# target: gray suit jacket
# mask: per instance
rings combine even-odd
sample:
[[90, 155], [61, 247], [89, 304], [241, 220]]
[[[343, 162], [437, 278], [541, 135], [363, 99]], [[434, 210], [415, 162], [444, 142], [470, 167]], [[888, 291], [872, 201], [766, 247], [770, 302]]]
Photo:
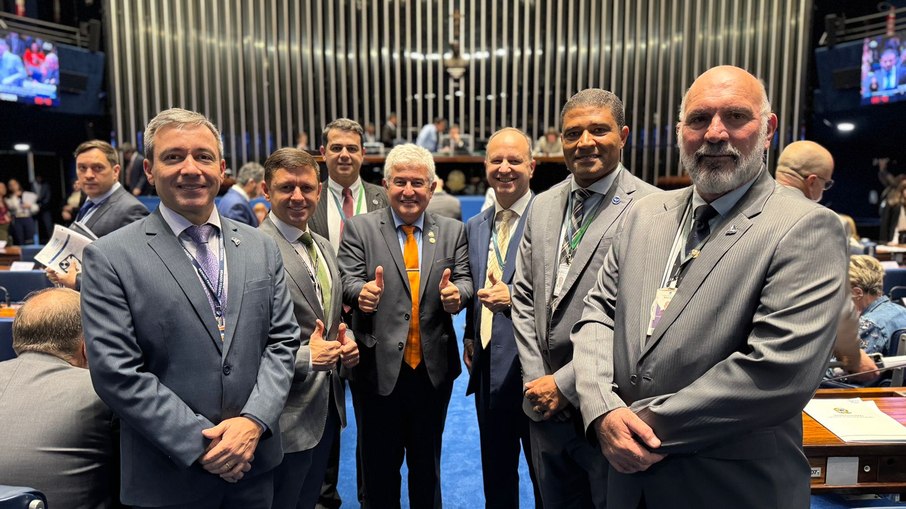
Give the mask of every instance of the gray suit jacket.
[[38, 489], [47, 496], [49, 506], [65, 509], [101, 509], [109, 507], [117, 498], [117, 425], [113, 413], [99, 398], [92, 387], [88, 370], [72, 366], [64, 360], [45, 353], [25, 352], [17, 358], [0, 363], [0, 447], [0, 484], [26, 486]]
[[122, 499], [125, 504], [147, 506], [189, 503], [225, 486], [225, 481], [203, 470], [197, 461], [209, 443], [200, 432], [228, 418], [250, 414], [268, 427], [257, 446], [250, 476], [272, 469], [283, 459], [278, 421], [291, 384], [299, 334], [286, 285], [282, 261], [274, 241], [251, 227], [221, 217], [227, 266], [226, 336], [223, 343], [204, 290], [191, 261], [159, 211], [96, 241], [85, 249], [82, 291], [82, 317], [94, 387], [100, 396], [122, 419]]
[[764, 170], [733, 210], [713, 229], [710, 239], [687, 270], [676, 293], [650, 338], [645, 339], [650, 309], [668, 260], [669, 254], [692, 188], [649, 197], [634, 205], [606, 261], [573, 334], [578, 389], [585, 426], [604, 413], [627, 405], [651, 426], [664, 445], [657, 451], [670, 454], [644, 474], [624, 475], [611, 471], [608, 495], [615, 507], [635, 507], [643, 492], [648, 507], [752, 507], [797, 508], [809, 505], [809, 466], [802, 451], [801, 411], [818, 386], [832, 347], [839, 314], [848, 290], [844, 235], [834, 213], [803, 198], [800, 193], [781, 187]]
[[[334, 200], [331, 196], [327, 182], [323, 182], [319, 203], [308, 224], [310, 230], [325, 238], [330, 239], [328, 221], [328, 202]], [[380, 186], [363, 181], [362, 183], [364, 188], [366, 209], [368, 213], [388, 206], [386, 190]]]
[[[328, 241], [319, 235], [313, 234], [314, 239], [323, 255], [328, 266], [332, 283], [330, 291], [333, 310], [330, 317], [325, 317], [306, 265], [294, 248], [284, 237], [270, 218], [266, 218], [258, 229], [275, 239], [283, 259], [289, 292], [293, 303], [294, 315], [300, 327], [301, 346], [296, 354], [294, 379], [280, 421], [284, 453], [291, 453], [309, 450], [318, 444], [324, 432], [330, 403], [335, 405], [341, 421], [341, 425], [345, 427], [345, 388], [336, 369], [329, 372], [314, 371], [309, 368], [310, 358], [309, 338], [315, 328], [315, 322], [318, 318], [324, 323], [327, 331], [325, 338], [335, 340], [341, 319], [342, 303], [342, 284], [333, 250]], [[330, 401], [330, 389], [332, 385], [334, 398]]]
[[85, 224], [95, 236], [102, 237], [122, 227], [149, 215], [148, 209], [138, 200], [123, 188], [119, 187], [88, 219]]
[[[450, 281], [459, 288], [463, 307], [472, 298], [473, 288], [469, 271], [468, 251], [463, 223], [425, 212], [424, 232], [420, 262], [420, 283], [417, 292], [410, 288], [400, 245], [390, 207], [354, 217], [347, 221], [338, 260], [343, 278], [344, 302], [353, 308], [352, 326], [360, 351], [360, 364], [352, 370], [352, 376], [364, 389], [388, 396], [395, 386], [403, 360], [404, 347], [408, 333], [412, 298], [419, 298], [420, 332], [423, 356], [428, 375], [434, 387], [454, 380], [461, 372], [458, 346], [451, 315], [444, 310], [440, 298], [439, 285], [444, 269], [452, 270]], [[358, 311], [358, 296], [366, 282], [373, 280], [377, 265], [384, 268], [384, 292], [376, 312], [369, 314]], [[428, 241], [431, 232], [436, 242]]]
[[[528, 382], [552, 373], [559, 389], [574, 406], [578, 404], [573, 367], [573, 347], [569, 340], [569, 331], [581, 315], [582, 301], [593, 285], [604, 257], [626, 213], [635, 200], [659, 190], [632, 175], [628, 170], [618, 168], [619, 173], [604, 200], [597, 217], [590, 225], [579, 245], [555, 306], [551, 303], [559, 260], [558, 240], [567, 210], [572, 177], [536, 197], [526, 220], [526, 224], [516, 263], [516, 272], [513, 280], [512, 317], [516, 341], [523, 372], [523, 381]], [[534, 420], [541, 420], [541, 415], [533, 410], [526, 398], [523, 404], [525, 413]]]

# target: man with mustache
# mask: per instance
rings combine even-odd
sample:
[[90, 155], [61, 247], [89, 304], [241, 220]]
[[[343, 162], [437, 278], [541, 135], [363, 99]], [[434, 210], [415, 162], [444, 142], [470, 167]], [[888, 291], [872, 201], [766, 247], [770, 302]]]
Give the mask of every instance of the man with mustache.
[[[743, 69], [720, 65], [696, 78], [682, 102], [677, 132], [682, 164], [692, 177], [693, 187], [641, 199], [631, 210], [606, 259], [571, 338], [575, 348], [575, 372], [584, 425], [610, 463], [608, 494], [611, 507], [684, 508], [713, 507], [760, 508], [808, 508], [810, 467], [803, 453], [801, 412], [819, 384], [834, 342], [837, 319], [846, 295], [845, 237], [835, 214], [781, 186], [769, 174], [762, 159], [778, 124], [761, 82]], [[816, 263], [804, 252], [821, 252], [823, 263]]]
[[657, 189], [634, 176], [620, 164], [621, 152], [630, 131], [625, 121], [622, 101], [613, 93], [599, 89], [588, 89], [575, 94], [561, 111], [562, 141], [565, 161], [572, 175], [560, 184], [538, 195], [526, 216], [523, 237], [517, 257], [512, 289], [512, 318], [524, 385], [523, 409], [532, 421], [529, 426], [533, 466], [535, 470], [544, 507], [605, 507], [607, 464], [597, 451], [577, 430], [581, 427], [573, 366], [573, 347], [569, 340], [570, 327], [581, 317], [582, 301], [595, 282], [595, 277], [614, 236], [632, 203]]

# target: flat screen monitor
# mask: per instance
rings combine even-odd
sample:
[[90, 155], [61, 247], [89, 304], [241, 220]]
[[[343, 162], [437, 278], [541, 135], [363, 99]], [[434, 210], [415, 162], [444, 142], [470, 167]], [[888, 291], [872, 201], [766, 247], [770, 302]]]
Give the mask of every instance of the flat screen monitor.
[[45, 106], [59, 106], [59, 96], [58, 91], [60, 75], [60, 66], [58, 50], [55, 45], [36, 37], [9, 31], [0, 31], [0, 100]]

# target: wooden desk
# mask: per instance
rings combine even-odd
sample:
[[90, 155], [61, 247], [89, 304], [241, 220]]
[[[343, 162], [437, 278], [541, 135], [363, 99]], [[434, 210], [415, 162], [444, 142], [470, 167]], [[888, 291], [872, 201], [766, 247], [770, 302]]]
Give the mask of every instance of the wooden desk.
[[19, 261], [21, 258], [21, 252], [20, 247], [16, 246], [8, 246], [0, 250], [0, 269], [7, 269], [11, 266], [13, 261]]
[[[813, 493], [906, 493], [906, 444], [888, 443], [845, 443], [809, 416], [803, 411], [803, 441], [805, 453], [812, 468], [811, 488]], [[880, 409], [901, 423], [906, 424], [906, 388], [892, 388], [840, 389], [820, 389], [815, 398], [861, 398], [875, 401]], [[857, 484], [844, 486], [826, 484], [828, 457], [858, 457], [858, 473]]]

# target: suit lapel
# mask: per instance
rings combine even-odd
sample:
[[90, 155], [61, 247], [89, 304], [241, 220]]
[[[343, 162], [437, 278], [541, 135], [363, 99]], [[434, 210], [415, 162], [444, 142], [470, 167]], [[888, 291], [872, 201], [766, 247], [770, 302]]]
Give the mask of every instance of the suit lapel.
[[311, 219], [311, 224], [309, 225], [312, 230], [319, 232], [323, 232], [325, 236], [329, 235], [328, 214], [329, 186], [328, 181], [322, 182], [322, 190], [316, 210]]
[[228, 281], [233, 283], [227, 286], [226, 321], [226, 328], [223, 347], [224, 352], [228, 352], [240, 318], [239, 314], [242, 307], [242, 301], [246, 279], [247, 262], [250, 258], [248, 251], [248, 245], [243, 245], [241, 236], [236, 225], [230, 220], [221, 216], [223, 244], [225, 251]]
[[[427, 282], [430, 277], [434, 264], [434, 259], [436, 243], [441, 241], [438, 231], [437, 225], [434, 221], [433, 215], [426, 212], [424, 214], [421, 253], [420, 266], [419, 289], [418, 297], [420, 303], [425, 291]], [[430, 241], [436, 239], [434, 243]]]
[[479, 223], [477, 232], [478, 238], [476, 242], [477, 267], [478, 269], [475, 280], [477, 282], [476, 291], [484, 287], [487, 277], [488, 261], [488, 248], [490, 241], [494, 218], [494, 206], [483, 212], [483, 220]]
[[643, 351], [643, 355], [655, 347], [666, 331], [677, 318], [708, 276], [728, 251], [746, 234], [753, 224], [751, 218], [760, 213], [763, 209], [767, 199], [774, 190], [774, 181], [764, 169], [759, 177], [728, 215], [715, 226], [710, 237], [698, 258], [694, 259], [685, 274], [675, 295]]
[[363, 187], [365, 192], [366, 202], [366, 210], [369, 212], [382, 208], [381, 200], [380, 198], [383, 191], [382, 187], [363, 182]]
[[122, 196], [118, 195], [120, 191], [125, 192], [121, 187], [118, 190], [113, 192], [97, 209], [85, 223], [85, 226], [93, 231], [94, 227], [111, 208], [114, 203]]
[[544, 289], [548, 302], [553, 293], [553, 286], [558, 268], [559, 258], [559, 252], [558, 245], [560, 240], [562, 224], [568, 201], [572, 177], [569, 177], [561, 187], [556, 195], [552, 197], [552, 202], [550, 208], [551, 213], [545, 215], [545, 226], [543, 234], [537, 239], [542, 243], [544, 268]]
[[[390, 254], [394, 261], [400, 276], [406, 287], [409, 288], [408, 277], [404, 262], [397, 232], [395, 228], [390, 208], [388, 207], [381, 220], [380, 228]], [[410, 288], [410, 298], [414, 295]], [[385, 271], [390, 268], [384, 267]]]
[[196, 272], [177, 238], [162, 217], [159, 208], [150, 216], [154, 219], [145, 222], [145, 231], [149, 236], [148, 245], [156, 253], [181, 289], [189, 303], [209, 334], [211, 340], [219, 352], [223, 347], [214, 317], [204, 290]]
[[515, 269], [516, 259], [518, 255], [518, 250], [525, 224], [525, 220], [531, 208], [535, 196], [531, 196], [530, 200], [521, 217], [517, 220], [516, 228], [511, 232], [507, 250], [507, 255], [505, 260], [505, 264], [502, 276], [502, 281], [507, 284], [511, 284]]
[[289, 243], [268, 216], [262, 224], [261, 229], [275, 239], [281, 254], [288, 279], [298, 288], [310, 307], [320, 319], [324, 320], [323, 311], [315, 293], [315, 288], [312, 283], [307, 266], [290, 242]]
[[[317, 243], [329, 271], [331, 282], [330, 294], [331, 294], [332, 311], [336, 311], [342, 308], [342, 300], [341, 283], [339, 271], [333, 251], [328, 241], [322, 237], [315, 235], [313, 237]], [[330, 316], [326, 316], [325, 326], [330, 333], [338, 324], [335, 318], [339, 316], [339, 312], [332, 312]], [[331, 333], [329, 337], [333, 336]]]

